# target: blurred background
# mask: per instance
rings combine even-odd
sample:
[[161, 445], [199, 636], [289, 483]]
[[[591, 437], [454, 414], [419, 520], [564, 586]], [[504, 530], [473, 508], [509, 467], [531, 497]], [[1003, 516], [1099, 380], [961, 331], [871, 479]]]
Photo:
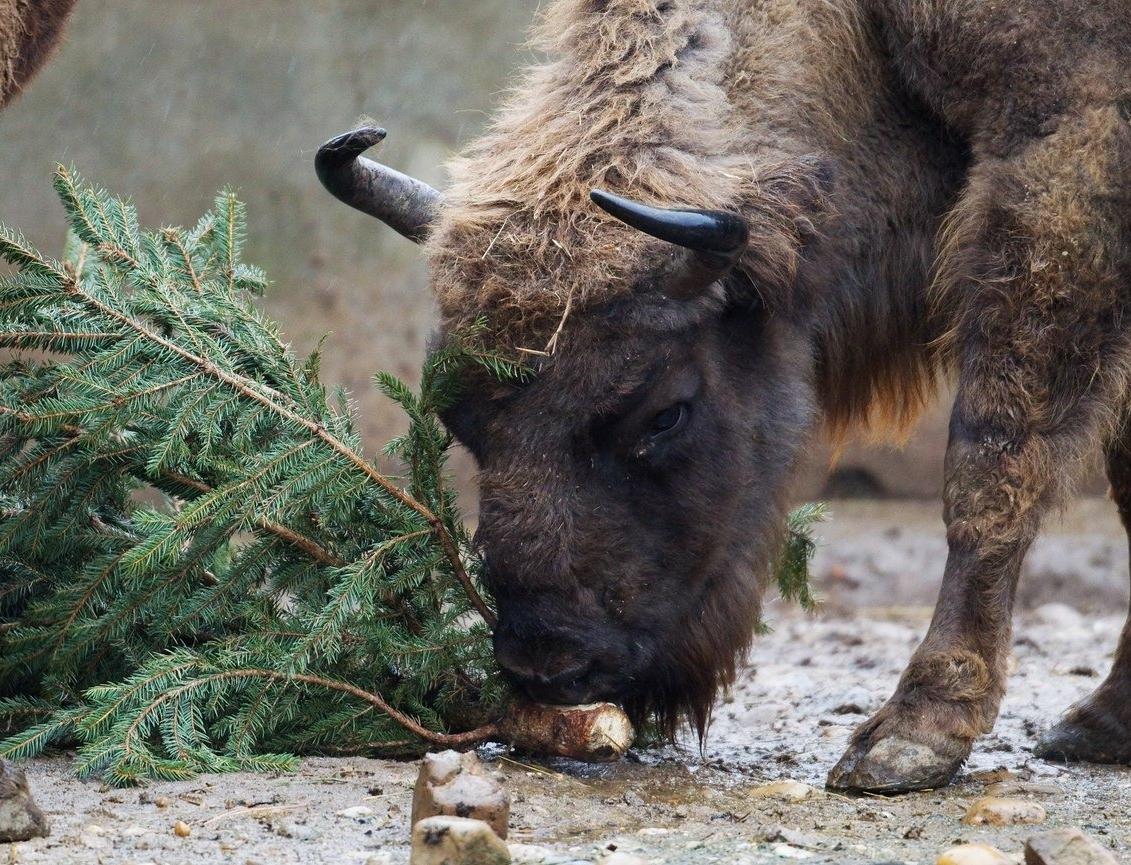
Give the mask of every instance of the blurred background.
[[[300, 352], [308, 351], [328, 332], [323, 370], [329, 383], [345, 385], [357, 401], [367, 441], [373, 452], [400, 428], [401, 414], [374, 392], [368, 379], [379, 368], [415, 380], [435, 315], [419, 250], [375, 221], [340, 204], [321, 189], [311, 167], [318, 143], [368, 115], [390, 130], [379, 158], [440, 187], [444, 182], [442, 164], [450, 153], [481, 130], [514, 68], [531, 59], [521, 47], [538, 4], [535, 0], [479, 0], [473, 3], [432, 0], [195, 0], [81, 0], [62, 49], [21, 100], [0, 116], [0, 222], [19, 227], [45, 251], [62, 249], [64, 223], [48, 179], [55, 162], [72, 163], [90, 180], [134, 199], [146, 224], [192, 224], [225, 184], [237, 187], [250, 212], [250, 248], [245, 259], [265, 267], [275, 283], [265, 305]], [[814, 450], [797, 493], [799, 497], [832, 496], [937, 499], [941, 489], [947, 399], [933, 406], [905, 448], [849, 446], [830, 476], [828, 452]], [[472, 470], [461, 454], [453, 466], [461, 487], [471, 487]], [[1093, 477], [1086, 489], [1102, 491], [1102, 482]]]

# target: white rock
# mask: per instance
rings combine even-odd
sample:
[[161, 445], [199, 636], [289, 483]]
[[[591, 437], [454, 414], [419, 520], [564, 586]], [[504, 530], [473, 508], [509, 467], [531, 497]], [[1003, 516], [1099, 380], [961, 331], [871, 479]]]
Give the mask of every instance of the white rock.
[[772, 849], [774, 854], [780, 858], [795, 859], [803, 859], [810, 858], [813, 854], [803, 849], [788, 844], [778, 843]]
[[511, 865], [511, 855], [506, 845], [484, 821], [448, 816], [437, 816], [421, 820], [413, 827], [410, 865]]
[[1032, 614], [1033, 618], [1040, 623], [1060, 627], [1076, 628], [1081, 626], [1083, 619], [1082, 615], [1074, 608], [1062, 603], [1053, 602], [1044, 604], [1036, 608]]
[[526, 844], [508, 844], [513, 865], [542, 865], [552, 860], [554, 855], [550, 849], [538, 845]]
[[110, 846], [110, 841], [102, 835], [96, 834], [83, 833], [79, 837], [80, 844], [89, 849], [98, 850], [105, 849]]
[[771, 798], [791, 802], [799, 802], [818, 794], [817, 790], [809, 785], [795, 780], [785, 779], [756, 787], [748, 791], [748, 795], [753, 798]]
[[1078, 829], [1062, 829], [1039, 834], [1028, 839], [1025, 848], [1025, 865], [1118, 865], [1115, 857], [1094, 840]]
[[373, 816], [374, 812], [372, 808], [359, 805], [340, 810], [335, 812], [336, 816], [357, 820], [361, 820]]
[[963, 823], [970, 825], [988, 825], [999, 826], [1042, 823], [1046, 818], [1046, 811], [1039, 803], [1024, 799], [987, 796], [980, 798], [971, 804], [962, 820]]
[[634, 854], [618, 850], [608, 853], [599, 860], [599, 865], [650, 865], [649, 861], [641, 857]]
[[936, 865], [1013, 865], [1013, 861], [998, 849], [984, 844], [965, 844], [951, 848], [940, 855], [936, 861]]

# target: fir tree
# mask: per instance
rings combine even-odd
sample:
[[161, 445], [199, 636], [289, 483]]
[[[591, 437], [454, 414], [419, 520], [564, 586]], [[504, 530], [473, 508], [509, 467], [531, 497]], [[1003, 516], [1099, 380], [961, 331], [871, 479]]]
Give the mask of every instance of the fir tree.
[[[132, 206], [58, 169], [54, 181], [73, 233], [62, 262], [39, 255], [17, 232], [0, 229], [0, 255], [18, 270], [0, 281], [0, 347], [12, 350], [0, 374], [0, 729], [12, 734], [0, 746], [0, 758], [27, 758], [60, 741], [78, 743], [78, 774], [102, 774], [115, 784], [242, 768], [282, 769], [293, 764], [290, 754], [316, 751], [397, 754], [477, 742], [491, 734], [507, 695], [493, 664], [489, 634], [495, 617], [479, 586], [481, 569], [444, 472], [451, 438], [437, 419], [466, 364], [482, 364], [502, 378], [523, 377], [526, 370], [482, 348], [475, 328], [428, 358], [417, 393], [389, 375], [377, 374], [376, 386], [405, 410], [410, 428], [384, 450], [407, 468], [404, 479], [384, 475], [363, 453], [345, 394], [329, 394], [319, 380], [319, 353], [297, 359], [254, 305], [267, 283], [262, 271], [241, 262], [245, 211], [232, 192], [223, 192], [195, 228], [142, 231]], [[812, 552], [808, 512], [795, 515], [778, 571], [783, 594], [810, 604], [805, 567]]]

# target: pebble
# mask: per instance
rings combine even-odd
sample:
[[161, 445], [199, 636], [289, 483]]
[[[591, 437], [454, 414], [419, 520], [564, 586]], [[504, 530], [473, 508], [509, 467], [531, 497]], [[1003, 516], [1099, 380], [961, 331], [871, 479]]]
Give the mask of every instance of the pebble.
[[433, 816], [421, 820], [413, 826], [410, 865], [509, 865], [513, 861], [506, 845], [485, 821], [449, 816]]
[[550, 862], [555, 856], [550, 849], [538, 845], [526, 844], [510, 844], [509, 849], [513, 865], [543, 865]]
[[940, 855], [936, 861], [936, 865], [1013, 865], [1013, 861], [998, 849], [988, 845], [980, 844], [965, 844], [951, 848]]
[[1042, 761], [1034, 761], [1026, 764], [1025, 769], [1030, 776], [1041, 777], [1057, 777], [1062, 774], [1061, 770], [1055, 766], [1049, 764]]
[[818, 794], [818, 790], [809, 785], [798, 781], [787, 779], [759, 786], [748, 791], [748, 795], [753, 798], [772, 798], [790, 802], [800, 802]]
[[650, 865], [648, 860], [634, 854], [621, 851], [614, 851], [605, 855], [598, 861], [598, 865]]
[[84, 831], [79, 837], [80, 844], [88, 849], [99, 850], [108, 848], [110, 845], [110, 840], [100, 834], [89, 833]]
[[779, 858], [794, 859], [803, 859], [810, 858], [813, 854], [803, 849], [787, 844], [777, 844], [772, 849], [774, 854]]
[[1000, 797], [1033, 796], [1042, 796], [1056, 798], [1062, 798], [1066, 795], [1064, 789], [1052, 782], [1020, 781], [1004, 781], [999, 783], [988, 785], [985, 792], [987, 796]]
[[315, 833], [313, 829], [308, 825], [293, 821], [288, 821], [272, 828], [277, 836], [298, 840], [308, 840], [314, 837]]
[[374, 815], [374, 810], [366, 806], [359, 805], [339, 810], [334, 815], [348, 819], [359, 820], [363, 820]]
[[989, 825], [1000, 826], [1020, 824], [1034, 824], [1043, 822], [1046, 818], [1046, 811], [1039, 803], [1024, 799], [1002, 798], [988, 796], [979, 799], [972, 803], [961, 822], [970, 825]]
[[1053, 602], [1041, 605], [1032, 611], [1032, 618], [1040, 623], [1054, 626], [1058, 628], [1067, 628], [1080, 627], [1083, 622], [1083, 617], [1076, 609], [1065, 604]]
[[173, 832], [177, 837], [186, 838], [191, 835], [191, 827], [183, 821], [178, 820], [173, 823]]
[[450, 750], [426, 755], [423, 759], [414, 791], [411, 821], [413, 825], [422, 819], [438, 816], [454, 816], [481, 820], [489, 824], [497, 836], [503, 840], [507, 837], [510, 812], [510, 797], [503, 786], [499, 775], [489, 771], [483, 761], [473, 752], [461, 754]]
[[1062, 829], [1042, 833], [1032, 837], [1027, 841], [1024, 853], [1026, 865], [1117, 865], [1117, 861], [1111, 853], [1090, 837], [1078, 829]]

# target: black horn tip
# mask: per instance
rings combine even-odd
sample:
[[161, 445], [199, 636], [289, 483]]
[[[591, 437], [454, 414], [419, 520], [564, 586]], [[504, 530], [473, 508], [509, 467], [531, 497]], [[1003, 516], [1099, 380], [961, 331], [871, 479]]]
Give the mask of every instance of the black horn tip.
[[698, 251], [728, 254], [736, 253], [745, 246], [748, 238], [747, 223], [737, 214], [717, 210], [671, 209], [652, 207], [601, 189], [593, 189], [590, 193], [591, 201], [615, 218], [636, 229], [665, 241]]
[[351, 161], [368, 149], [383, 141], [387, 135], [387, 130], [378, 127], [366, 126], [349, 131], [336, 136], [323, 143], [319, 148], [316, 160], [319, 164], [338, 164]]

